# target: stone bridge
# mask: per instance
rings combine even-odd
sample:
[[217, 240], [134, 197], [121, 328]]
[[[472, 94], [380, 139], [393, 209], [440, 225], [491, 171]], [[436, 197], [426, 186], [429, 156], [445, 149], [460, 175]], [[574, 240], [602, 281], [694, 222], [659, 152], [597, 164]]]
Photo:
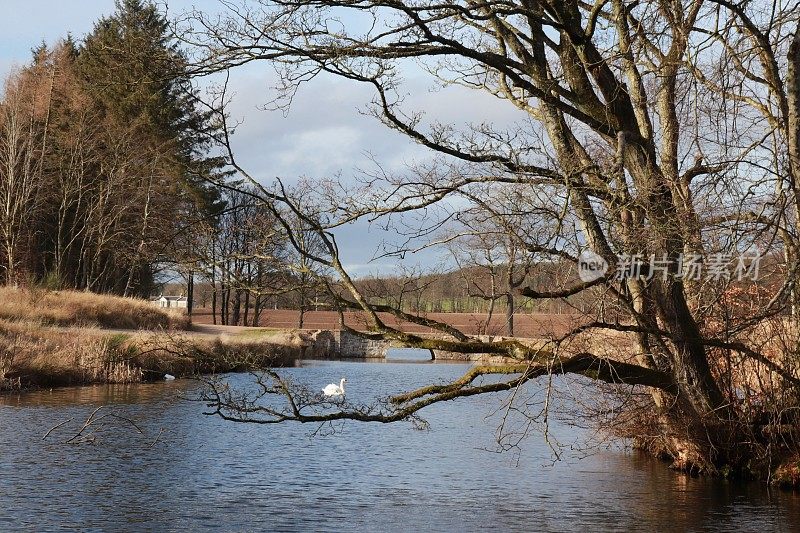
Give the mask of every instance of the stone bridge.
[[[386, 358], [387, 352], [390, 348], [400, 346], [394, 346], [392, 341], [371, 339], [363, 337], [346, 330], [319, 330], [310, 333], [304, 353], [305, 357], [334, 358]], [[432, 350], [431, 359], [473, 361], [486, 358], [486, 354], [467, 354], [437, 350]]]
[[304, 356], [330, 358], [385, 358], [388, 350], [392, 345], [391, 341], [370, 339], [357, 335], [345, 330], [321, 330], [313, 332], [308, 336]]

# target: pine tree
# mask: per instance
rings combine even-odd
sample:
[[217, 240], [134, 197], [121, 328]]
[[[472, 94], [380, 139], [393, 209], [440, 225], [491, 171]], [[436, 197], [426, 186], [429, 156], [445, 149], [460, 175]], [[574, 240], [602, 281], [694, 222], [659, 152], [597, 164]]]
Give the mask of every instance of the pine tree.
[[[78, 67], [90, 93], [100, 104], [108, 120], [131, 129], [143, 154], [149, 154], [142, 159], [142, 175], [152, 175], [152, 161], [158, 160], [158, 179], [154, 185], [151, 178], [146, 184], [154, 188], [158, 209], [173, 223], [163, 230], [179, 236], [196, 220], [209, 216], [221, 208], [217, 189], [208, 183], [220, 177], [223, 159], [207, 156], [215, 134], [209, 115], [198, 108], [187, 72], [185, 57], [171, 38], [167, 21], [152, 4], [138, 0], [118, 0], [115, 14], [99, 20], [91, 34], [86, 37], [78, 57]], [[180, 240], [164, 244], [160, 250], [150, 247], [150, 252], [130, 259], [145, 266], [157, 259], [152, 254], [168, 255], [167, 260], [178, 260]], [[147, 273], [132, 270], [123, 292], [130, 293], [134, 284], [137, 292], [145, 292]], [[169, 235], [163, 234], [159, 240], [169, 240]], [[142, 242], [147, 238], [143, 229]]]
[[200, 178], [212, 177], [221, 165], [221, 159], [205, 157], [214, 133], [207, 113], [199, 111], [193, 97], [193, 89], [187, 74], [186, 58], [171, 38], [167, 21], [153, 4], [139, 0], [118, 0], [116, 13], [97, 22], [92, 33], [87, 36], [80, 52], [79, 67], [92, 92], [104, 105], [107, 111], [120, 122], [137, 125], [146, 139], [159, 146], [170, 145], [176, 172], [182, 177], [192, 193], [210, 205], [216, 197], [216, 191], [206, 186]]

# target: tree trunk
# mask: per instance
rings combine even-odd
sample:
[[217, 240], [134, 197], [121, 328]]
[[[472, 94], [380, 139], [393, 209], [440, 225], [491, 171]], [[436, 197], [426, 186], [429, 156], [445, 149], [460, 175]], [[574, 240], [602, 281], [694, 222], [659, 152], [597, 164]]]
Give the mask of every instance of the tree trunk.
[[217, 289], [214, 283], [211, 299], [212, 299], [212, 322], [215, 326], [217, 323]]
[[514, 336], [514, 299], [513, 292], [509, 290], [506, 295], [506, 332], [507, 336], [512, 337]]
[[241, 290], [236, 288], [233, 292], [233, 299], [232, 310], [231, 325], [240, 325], [241, 307]]
[[194, 276], [193, 271], [189, 271], [188, 275], [187, 286], [187, 314], [191, 317], [193, 310], [194, 286]]
[[244, 306], [243, 323], [244, 327], [248, 325], [249, 312], [250, 304], [250, 290], [245, 290]]

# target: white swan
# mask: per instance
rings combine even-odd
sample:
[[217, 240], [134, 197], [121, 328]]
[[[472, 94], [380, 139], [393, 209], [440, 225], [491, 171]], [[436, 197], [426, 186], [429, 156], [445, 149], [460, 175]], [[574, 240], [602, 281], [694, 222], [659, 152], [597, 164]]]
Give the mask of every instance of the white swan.
[[332, 383], [323, 388], [322, 391], [325, 396], [345, 396], [345, 383], [348, 381], [344, 378], [342, 378], [339, 385]]
[[167, 374], [164, 375], [164, 380], [168, 381], [175, 380], [175, 376], [172, 375], [167, 373]]

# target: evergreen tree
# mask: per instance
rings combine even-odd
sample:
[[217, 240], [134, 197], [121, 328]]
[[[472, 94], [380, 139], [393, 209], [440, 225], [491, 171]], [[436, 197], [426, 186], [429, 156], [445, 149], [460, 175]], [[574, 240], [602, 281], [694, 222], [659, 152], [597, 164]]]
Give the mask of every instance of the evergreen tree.
[[180, 178], [199, 206], [211, 209], [218, 197], [216, 189], [207, 185], [207, 179], [215, 177], [224, 160], [206, 156], [216, 131], [211, 123], [209, 114], [198, 109], [194, 95], [194, 90], [187, 75], [186, 58], [171, 38], [168, 22], [153, 4], [139, 0], [118, 0], [116, 13], [100, 20], [85, 40], [79, 56], [79, 68], [91, 91], [104, 106], [106, 111], [122, 123], [134, 124], [140, 129], [143, 139], [155, 146], [168, 147], [175, 175]]

